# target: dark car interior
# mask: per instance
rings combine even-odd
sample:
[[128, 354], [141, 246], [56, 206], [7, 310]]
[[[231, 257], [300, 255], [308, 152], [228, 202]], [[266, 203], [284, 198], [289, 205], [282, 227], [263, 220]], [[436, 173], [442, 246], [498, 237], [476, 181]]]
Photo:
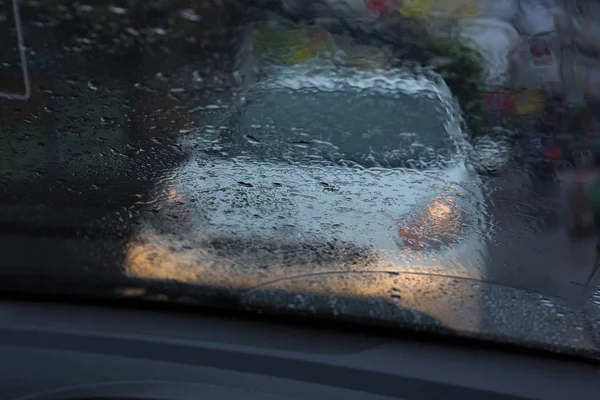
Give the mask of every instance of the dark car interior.
[[347, 324], [333, 328], [325, 324], [302, 324], [232, 315], [177, 312], [147, 308], [83, 304], [4, 300], [0, 305], [0, 354], [2, 358], [0, 392], [3, 399], [62, 400], [66, 399], [183, 400], [203, 398], [297, 399], [342, 397], [352, 399], [562, 399], [566, 398], [595, 399], [600, 388], [599, 368], [591, 363], [571, 358], [562, 359], [537, 353], [470, 343], [436, 340], [424, 333], [398, 333], [382, 335]]

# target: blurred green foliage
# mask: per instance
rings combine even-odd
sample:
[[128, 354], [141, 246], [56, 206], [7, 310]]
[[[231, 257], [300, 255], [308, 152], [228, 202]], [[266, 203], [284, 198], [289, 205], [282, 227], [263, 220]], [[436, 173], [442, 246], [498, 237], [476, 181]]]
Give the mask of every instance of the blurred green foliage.
[[434, 40], [433, 54], [446, 60], [443, 64], [436, 68], [437, 72], [441, 75], [461, 106], [464, 120], [468, 127], [472, 136], [476, 136], [483, 133], [481, 97], [485, 80], [485, 69], [482, 57], [477, 50], [466, 45], [456, 37], [447, 37]]

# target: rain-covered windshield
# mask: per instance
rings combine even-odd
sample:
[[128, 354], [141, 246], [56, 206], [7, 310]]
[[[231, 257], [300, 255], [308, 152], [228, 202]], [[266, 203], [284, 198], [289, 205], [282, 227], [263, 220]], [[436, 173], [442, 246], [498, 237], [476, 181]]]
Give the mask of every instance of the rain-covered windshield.
[[598, 99], [600, 95], [600, 7], [592, 0], [252, 0], [89, 0], [0, 0], [1, 59], [0, 80], [0, 292], [133, 298], [287, 314], [302, 318], [314, 316], [397, 329], [423, 330], [600, 358], [600, 292], [598, 284], [600, 208]]

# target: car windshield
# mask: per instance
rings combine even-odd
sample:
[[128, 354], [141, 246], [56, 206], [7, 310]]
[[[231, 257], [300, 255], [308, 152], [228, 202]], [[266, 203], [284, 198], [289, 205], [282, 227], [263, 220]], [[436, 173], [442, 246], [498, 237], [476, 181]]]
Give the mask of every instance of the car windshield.
[[383, 331], [399, 329], [484, 340], [600, 359], [600, 287], [598, 282], [600, 209], [598, 100], [600, 95], [599, 7], [592, 2], [569, 0], [412, 0], [170, 0], [68, 1], [0, 0], [1, 57], [0, 84], [0, 292], [4, 295], [47, 295], [181, 303], [303, 318], [315, 317], [375, 326]]
[[[424, 89], [407, 93], [396, 87], [393, 92], [364, 89], [360, 90], [330, 88], [325, 74], [323, 84], [317, 83], [307, 88], [302, 87], [294, 89], [284, 86], [284, 82], [262, 89], [250, 91], [246, 97], [246, 102], [233, 120], [231, 134], [234, 139], [245, 139], [247, 145], [239, 144], [245, 151], [263, 157], [273, 156], [277, 153], [282, 157], [301, 159], [311, 162], [322, 159], [334, 163], [346, 165], [353, 163], [360, 166], [392, 168], [405, 167], [439, 168], [443, 161], [448, 161], [458, 153], [458, 145], [463, 139], [459, 124], [460, 115], [449, 114], [449, 105], [433, 90]], [[290, 83], [299, 82], [294, 79]]]

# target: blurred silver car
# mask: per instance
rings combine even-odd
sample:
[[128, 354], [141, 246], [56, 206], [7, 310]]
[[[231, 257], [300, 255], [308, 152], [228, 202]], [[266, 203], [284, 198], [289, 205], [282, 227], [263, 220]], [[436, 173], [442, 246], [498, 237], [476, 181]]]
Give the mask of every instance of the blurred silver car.
[[224, 237], [282, 243], [345, 243], [359, 248], [375, 250], [380, 258], [400, 264], [407, 253], [421, 254], [420, 264], [427, 265], [432, 259], [474, 266], [484, 253], [485, 222], [482, 193], [478, 176], [470, 171], [464, 163], [468, 147], [461, 129], [458, 111], [444, 82], [415, 76], [400, 71], [372, 72], [350, 68], [285, 68], [270, 70], [267, 78], [247, 91], [239, 105], [218, 124], [204, 129], [201, 138], [204, 144], [178, 174], [175, 191], [165, 199], [186, 207], [187, 222], [179, 220], [180, 226], [187, 225], [185, 236], [210, 240]]

